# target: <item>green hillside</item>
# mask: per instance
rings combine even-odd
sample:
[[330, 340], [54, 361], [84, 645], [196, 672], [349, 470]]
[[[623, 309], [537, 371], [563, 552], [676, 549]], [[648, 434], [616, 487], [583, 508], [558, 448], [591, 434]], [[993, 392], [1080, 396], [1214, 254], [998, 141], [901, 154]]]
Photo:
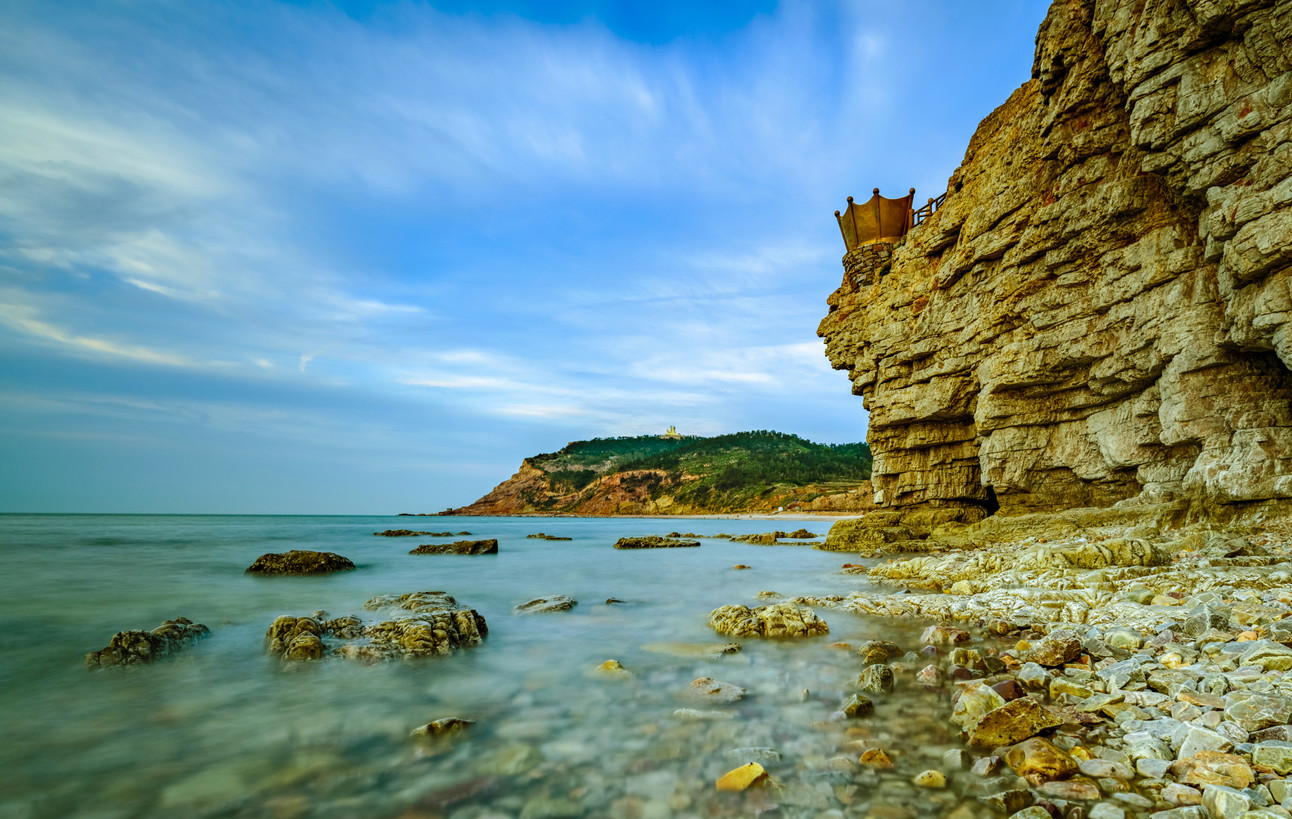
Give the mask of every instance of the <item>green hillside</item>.
[[872, 458], [866, 443], [820, 445], [791, 434], [761, 430], [710, 437], [688, 437], [672, 440], [649, 436], [596, 439], [571, 443], [558, 452], [534, 456], [529, 462], [547, 472], [557, 490], [579, 491], [601, 475], [644, 469], [664, 470], [681, 485], [672, 490], [677, 500], [697, 506], [711, 506], [720, 496], [724, 508], [767, 493], [776, 487], [826, 483], [859, 483], [870, 478]]

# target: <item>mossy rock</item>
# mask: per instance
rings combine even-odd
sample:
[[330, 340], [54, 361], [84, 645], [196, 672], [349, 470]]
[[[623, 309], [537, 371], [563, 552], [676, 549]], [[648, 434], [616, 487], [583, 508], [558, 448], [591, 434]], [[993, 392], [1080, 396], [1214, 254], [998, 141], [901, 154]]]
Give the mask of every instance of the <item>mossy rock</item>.
[[267, 553], [260, 556], [245, 572], [249, 574], [280, 575], [310, 575], [325, 574], [356, 569], [354, 563], [347, 558], [334, 553], [300, 550], [293, 550], [286, 553]]
[[498, 539], [487, 539], [485, 540], [464, 540], [446, 544], [422, 544], [408, 553], [421, 555], [430, 554], [479, 555], [498, 553]]

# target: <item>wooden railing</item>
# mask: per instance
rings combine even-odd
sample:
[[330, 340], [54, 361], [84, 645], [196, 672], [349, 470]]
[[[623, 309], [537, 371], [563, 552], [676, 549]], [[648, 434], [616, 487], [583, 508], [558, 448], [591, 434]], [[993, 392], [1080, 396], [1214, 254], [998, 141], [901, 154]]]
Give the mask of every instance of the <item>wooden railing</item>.
[[927, 204], [913, 211], [912, 223], [912, 227], [917, 226], [932, 215], [944, 202], [946, 198], [946, 192], [935, 198], [929, 198]]

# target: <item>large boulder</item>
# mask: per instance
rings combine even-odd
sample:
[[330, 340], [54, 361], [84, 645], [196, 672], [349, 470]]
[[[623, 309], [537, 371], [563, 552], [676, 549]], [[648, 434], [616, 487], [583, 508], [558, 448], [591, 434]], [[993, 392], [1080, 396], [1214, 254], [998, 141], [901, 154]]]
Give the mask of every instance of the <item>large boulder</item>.
[[356, 566], [349, 559], [335, 553], [300, 550], [293, 550], [286, 553], [267, 553], [260, 556], [245, 572], [249, 574], [276, 575], [309, 575], [326, 574], [340, 571], [353, 570]]
[[423, 544], [410, 551], [409, 554], [445, 554], [468, 555], [498, 554], [498, 541], [494, 539], [485, 539], [483, 540], [463, 540], [445, 544]]
[[752, 608], [741, 605], [729, 605], [720, 607], [712, 611], [708, 619], [708, 625], [720, 634], [738, 637], [803, 637], [829, 634], [828, 624], [818, 617], [811, 608], [791, 603], [781, 603], [775, 605]]
[[167, 621], [151, 631], [133, 630], [115, 633], [105, 648], [87, 654], [85, 660], [87, 669], [92, 670], [110, 667], [146, 664], [190, 647], [196, 640], [209, 634], [209, 627], [182, 617]]

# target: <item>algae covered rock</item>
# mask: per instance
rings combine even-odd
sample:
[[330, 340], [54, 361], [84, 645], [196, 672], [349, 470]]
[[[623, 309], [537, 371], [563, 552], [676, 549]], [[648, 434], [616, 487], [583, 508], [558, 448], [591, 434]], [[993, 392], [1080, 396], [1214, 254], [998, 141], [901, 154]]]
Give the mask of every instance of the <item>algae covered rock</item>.
[[319, 621], [311, 617], [297, 617], [285, 615], [276, 618], [267, 630], [265, 637], [266, 648], [269, 653], [288, 659], [320, 659], [324, 653], [324, 647], [320, 637], [324, 631]]
[[824, 542], [814, 547], [821, 550], [853, 553], [869, 555], [910, 551], [919, 551], [923, 548], [918, 544], [919, 536], [912, 529], [899, 525], [897, 515], [893, 513], [875, 512], [860, 518], [837, 521], [831, 527]]
[[699, 547], [700, 543], [695, 540], [685, 540], [655, 536], [646, 536], [642, 537], [627, 537], [621, 538], [614, 544], [614, 548], [619, 549], [679, 548]]
[[810, 607], [789, 603], [751, 608], [741, 605], [729, 605], [713, 610], [708, 619], [708, 625], [720, 634], [738, 637], [803, 637], [829, 634], [829, 628], [825, 621], [820, 619]]
[[449, 655], [453, 650], [480, 644], [488, 633], [486, 622], [474, 609], [427, 611], [412, 617], [380, 622], [365, 629], [365, 634], [382, 656], [422, 657]]
[[151, 631], [133, 630], [119, 632], [112, 637], [105, 648], [87, 654], [85, 660], [87, 669], [91, 670], [117, 666], [125, 666], [146, 664], [188, 648], [197, 640], [211, 633], [206, 625], [193, 622], [187, 618], [182, 617], [166, 621]]
[[1013, 744], [1034, 736], [1044, 730], [1061, 724], [1062, 720], [1031, 698], [1023, 697], [1008, 702], [986, 713], [968, 732], [967, 742], [973, 748], [993, 748]]
[[426, 591], [399, 595], [388, 595], [371, 598], [363, 606], [369, 610], [393, 609], [412, 613], [367, 625], [353, 615], [327, 619], [316, 617], [279, 616], [268, 628], [265, 639], [268, 652], [285, 660], [317, 660], [331, 655], [364, 662], [446, 655], [455, 650], [480, 644], [488, 634], [488, 627], [483, 617], [474, 610], [460, 606], [453, 597], [442, 591]]
[[434, 554], [471, 555], [498, 554], [498, 541], [494, 539], [484, 539], [482, 540], [463, 540], [445, 544], [422, 544], [408, 553], [421, 555]]
[[882, 664], [875, 664], [869, 666], [860, 674], [855, 687], [860, 691], [870, 693], [891, 693], [894, 688], [894, 673], [890, 666]]
[[300, 550], [293, 550], [286, 553], [266, 553], [257, 558], [244, 573], [251, 574], [276, 575], [309, 575], [326, 574], [340, 571], [353, 570], [356, 566], [349, 559], [335, 553]]

